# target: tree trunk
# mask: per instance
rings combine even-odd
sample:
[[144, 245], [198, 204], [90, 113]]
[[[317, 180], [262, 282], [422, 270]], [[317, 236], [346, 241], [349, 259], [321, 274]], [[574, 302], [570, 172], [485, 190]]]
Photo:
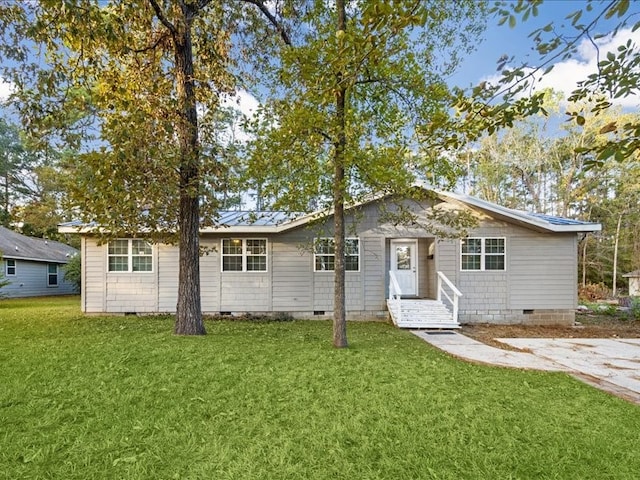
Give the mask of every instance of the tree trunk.
[[[346, 118], [346, 89], [343, 84], [343, 72], [336, 72], [336, 107], [337, 139], [334, 154], [334, 177], [333, 181], [334, 211], [334, 247], [335, 251], [334, 292], [333, 333], [333, 345], [338, 348], [343, 348], [348, 346], [346, 330], [345, 273], [345, 241], [344, 208], [345, 190], [346, 186], [345, 177]], [[338, 16], [337, 31], [345, 32], [346, 24], [346, 17], [345, 0], [336, 0], [336, 7]]]
[[182, 4], [182, 17], [173, 34], [176, 70], [176, 87], [180, 111], [180, 118], [177, 128], [180, 151], [180, 199], [178, 224], [179, 228], [179, 281], [175, 333], [179, 335], [202, 335], [206, 333], [202, 317], [200, 289], [199, 257], [199, 216], [200, 173], [199, 162], [198, 127], [194, 82], [193, 51], [191, 36], [191, 25], [193, 14], [189, 6]]
[[615, 237], [614, 250], [613, 267], [612, 278], [612, 295], [615, 299], [617, 292], [617, 271], [618, 255], [619, 241], [621, 225], [621, 222], [624, 212], [619, 214], [616, 231]]
[[585, 235], [583, 242], [582, 261], [582, 288], [586, 287], [587, 269], [587, 257], [588, 235]]

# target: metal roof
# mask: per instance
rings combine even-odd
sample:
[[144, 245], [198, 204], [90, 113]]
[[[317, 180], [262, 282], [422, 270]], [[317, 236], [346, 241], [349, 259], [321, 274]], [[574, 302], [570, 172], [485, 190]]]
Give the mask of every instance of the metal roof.
[[543, 214], [537, 213], [530, 213], [522, 212], [534, 217], [542, 219], [554, 225], [592, 225], [592, 223], [578, 220], [561, 217]]
[[[441, 191], [437, 191], [422, 183], [418, 182], [413, 186], [432, 191], [444, 202], [480, 209], [495, 217], [530, 228], [545, 232], [565, 232], [582, 233], [600, 231], [601, 225], [597, 223], [587, 222], [541, 214], [531, 213], [510, 209], [472, 196]], [[228, 232], [245, 233], [279, 233], [308, 223], [319, 218], [327, 217], [334, 213], [330, 210], [309, 213], [274, 211], [224, 211], [220, 213], [213, 226], [201, 228], [201, 233], [211, 233], [218, 232], [223, 229]], [[95, 223], [85, 224], [78, 222], [70, 222], [60, 225], [59, 231], [66, 233], [90, 232], [98, 227]], [[352, 207], [380, 200], [389, 195], [374, 195]]]
[[0, 226], [0, 251], [4, 259], [17, 259], [57, 263], [67, 263], [71, 257], [77, 254], [78, 250], [60, 242], [45, 239], [26, 236]]
[[277, 226], [288, 222], [305, 214], [301, 213], [289, 213], [282, 211], [224, 211], [219, 213], [219, 217], [216, 222], [216, 224], [227, 226]]

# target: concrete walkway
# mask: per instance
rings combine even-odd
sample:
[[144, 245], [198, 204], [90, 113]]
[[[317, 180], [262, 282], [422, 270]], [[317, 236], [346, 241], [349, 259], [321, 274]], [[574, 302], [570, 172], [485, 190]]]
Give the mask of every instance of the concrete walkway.
[[521, 349], [527, 349], [530, 353], [504, 350], [490, 346], [456, 332], [412, 330], [413, 334], [434, 346], [461, 359], [487, 364], [515, 368], [565, 372], [591, 385], [636, 403], [640, 403], [640, 339], [543, 339], [539, 338], [497, 339], [499, 341]]

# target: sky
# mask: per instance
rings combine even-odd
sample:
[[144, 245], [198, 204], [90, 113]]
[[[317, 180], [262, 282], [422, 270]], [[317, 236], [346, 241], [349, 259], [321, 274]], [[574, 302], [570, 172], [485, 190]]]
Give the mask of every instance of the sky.
[[[585, 6], [587, 2], [583, 0], [546, 0], [540, 8], [538, 17], [531, 18], [525, 23], [518, 22], [515, 28], [511, 28], [507, 25], [497, 26], [497, 19], [493, 19], [487, 28], [484, 41], [479, 44], [476, 52], [468, 56], [457, 73], [449, 79], [449, 84], [464, 87], [475, 85], [484, 80], [491, 82], [499, 77], [496, 67], [498, 59], [503, 55], [514, 56], [518, 62], [524, 61], [534, 66], [539, 57], [534, 48], [534, 41], [527, 37], [531, 32], [552, 22], [559, 27], [569, 27], [565, 32], [571, 32], [570, 23], [566, 16]], [[597, 50], [585, 39], [579, 45], [579, 53], [572, 59], [556, 63], [553, 70], [540, 81], [541, 87], [551, 87], [567, 94], [575, 88], [577, 81], [596, 71]], [[597, 40], [601, 58], [629, 38], [640, 46], [640, 30], [633, 33], [628, 28], [613, 39], [609, 37]], [[609, 34], [619, 20], [615, 18], [611, 20], [599, 22], [595, 34]], [[637, 97], [629, 97], [618, 102], [625, 107], [637, 108], [640, 103]], [[633, 0], [626, 15], [635, 13], [640, 18], [640, 2]], [[586, 11], [582, 21], [588, 19]], [[596, 11], [599, 4], [594, 2]]]

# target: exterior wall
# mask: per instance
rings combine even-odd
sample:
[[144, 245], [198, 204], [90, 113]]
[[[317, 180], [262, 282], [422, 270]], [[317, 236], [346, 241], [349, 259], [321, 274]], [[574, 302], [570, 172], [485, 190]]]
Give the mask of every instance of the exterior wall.
[[632, 296], [640, 296], [640, 278], [638, 277], [629, 277], [629, 295]]
[[6, 257], [0, 264], [4, 274], [6, 271], [6, 259], [15, 260], [16, 268], [16, 274], [5, 277], [10, 283], [0, 289], [0, 296], [13, 297], [24, 297], [58, 295], [66, 295], [76, 293], [75, 288], [73, 284], [64, 280], [64, 264], [58, 264], [57, 286], [48, 286], [48, 268], [49, 262], [41, 262], [13, 259]]
[[[577, 234], [544, 234], [514, 225], [485, 218], [471, 236], [506, 237], [506, 271], [464, 272], [460, 270], [460, 240], [435, 239], [435, 235], [424, 228], [420, 218], [410, 228], [381, 220], [376, 204], [369, 204], [352, 214], [347, 221], [347, 235], [360, 238], [360, 272], [346, 272], [346, 297], [348, 318], [385, 318], [391, 239], [418, 239], [419, 261], [419, 295], [428, 298], [435, 298], [436, 271], [441, 271], [462, 291], [460, 323], [572, 323], [577, 302]], [[207, 251], [200, 263], [203, 312], [211, 314], [285, 312], [300, 318], [326, 318], [333, 313], [333, 272], [314, 272], [314, 258], [311, 247], [313, 238], [331, 236], [333, 226], [330, 219], [323, 223], [294, 229], [278, 235], [219, 233], [202, 235], [201, 244]], [[86, 312], [142, 313], [175, 312], [178, 286], [178, 250], [176, 246], [154, 245], [153, 273], [107, 273], [106, 245], [99, 246], [90, 236], [83, 240], [83, 307]], [[221, 238], [237, 238], [267, 238], [267, 272], [221, 272]], [[428, 207], [428, 202], [415, 206], [417, 210]]]
[[460, 323], [541, 324], [574, 324], [577, 301], [577, 235], [540, 233], [503, 222], [486, 220], [469, 236], [486, 237], [506, 237], [506, 270], [502, 271], [467, 272], [460, 269], [460, 242], [456, 240], [446, 242], [446, 247], [440, 250], [441, 267], [463, 294], [460, 303]]
[[82, 283], [81, 300], [82, 310], [87, 313], [102, 312], [108, 312], [107, 307], [105, 294], [108, 287], [106, 273], [106, 254], [104, 250], [104, 246], [98, 246], [94, 238], [83, 237], [81, 243], [82, 265]]

